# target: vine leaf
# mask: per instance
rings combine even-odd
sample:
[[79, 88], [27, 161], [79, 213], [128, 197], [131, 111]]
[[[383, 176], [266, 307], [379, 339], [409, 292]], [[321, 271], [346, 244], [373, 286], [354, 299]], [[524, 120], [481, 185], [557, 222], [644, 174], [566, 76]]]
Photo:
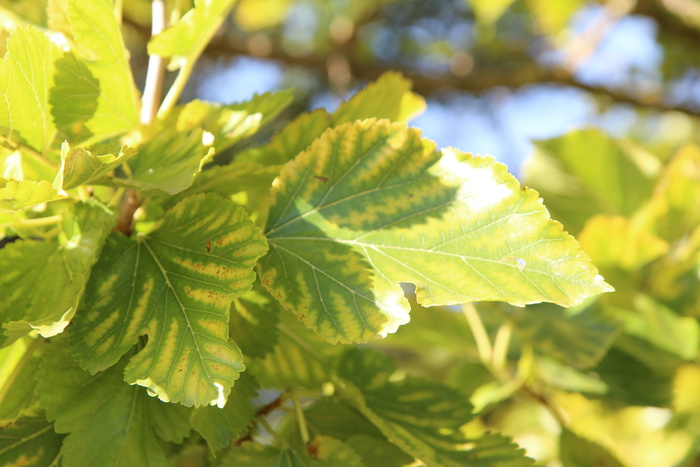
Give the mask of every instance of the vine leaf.
[[22, 26], [13, 31], [7, 40], [7, 50], [4, 59], [0, 60], [0, 133], [13, 139], [16, 134], [30, 146], [42, 154], [50, 146], [55, 130], [49, 103], [49, 91], [54, 82], [54, 63], [60, 53], [58, 47], [52, 43], [42, 31], [30, 26]]
[[66, 340], [58, 338], [52, 341], [52, 350], [46, 354], [41, 367], [41, 377], [37, 388], [41, 405], [45, 408], [47, 418], [55, 423], [55, 432], [67, 434], [61, 451], [65, 465], [82, 466], [153, 466], [165, 464], [165, 455], [156, 436], [148, 409], [149, 397], [136, 387], [123, 384], [123, 371], [127, 361], [126, 356], [117, 364], [101, 373], [91, 375], [80, 368], [71, 355]]
[[118, 155], [110, 154], [98, 155], [94, 155], [88, 150], [81, 148], [70, 148], [67, 142], [63, 142], [61, 150], [61, 167], [57, 178], [53, 185], [60, 189], [68, 189], [93, 183], [106, 175], [127, 160], [135, 155], [135, 151], [127, 146], [122, 147]]
[[471, 406], [466, 398], [453, 389], [430, 380], [408, 377], [395, 383], [387, 380], [396, 368], [391, 360], [377, 351], [358, 347], [347, 351], [340, 360], [338, 367], [338, 376], [350, 383], [343, 391], [349, 403], [377, 428], [386, 438], [405, 452], [429, 465], [438, 467], [481, 466], [531, 466], [532, 460], [525, 457], [522, 451], [504, 437], [488, 435], [477, 439], [469, 439], [462, 434], [459, 428], [471, 419]]
[[5, 329], [4, 344], [6, 345], [33, 330], [45, 337], [53, 336], [63, 331], [75, 313], [92, 266], [96, 260], [113, 221], [112, 213], [100, 203], [92, 202], [71, 204], [62, 211], [62, 232], [58, 240], [21, 240], [8, 245], [0, 251], [0, 269], [4, 272], [0, 277], [0, 296], [5, 297], [0, 302], [0, 319]]
[[43, 180], [39, 181], [27, 180], [7, 180], [0, 177], [0, 214], [6, 212], [19, 211], [25, 209], [44, 203], [61, 199], [65, 199], [65, 196], [60, 194], [52, 186], [50, 182]]
[[57, 465], [60, 457], [59, 453], [63, 436], [54, 432], [54, 424], [47, 422], [43, 416], [38, 418], [22, 418], [6, 426], [0, 428], [0, 464], [6, 466], [33, 466], [40, 467]]
[[599, 275], [575, 240], [552, 220], [535, 191], [521, 188], [505, 167], [491, 158], [477, 157], [451, 150], [436, 153], [431, 142], [421, 139], [419, 131], [398, 123], [371, 119], [350, 123], [327, 131], [306, 150], [285, 166], [272, 188], [272, 202], [266, 232], [271, 251], [258, 265], [263, 286], [288, 309], [328, 342], [360, 342], [392, 332], [409, 320], [409, 305], [398, 283], [415, 283], [418, 302], [425, 306], [456, 304], [470, 301], [501, 300], [518, 306], [545, 301], [571, 307], [591, 295], [613, 290]]
[[228, 335], [228, 310], [233, 298], [249, 290], [255, 277], [252, 266], [266, 250], [265, 239], [242, 208], [215, 195], [194, 195], [185, 199], [166, 212], [162, 224], [149, 233], [130, 239], [116, 232], [109, 236], [79, 309], [80, 317], [75, 323], [73, 336], [74, 354], [82, 367], [94, 373], [115, 364], [143, 335], [149, 336], [145, 347], [131, 359], [125, 370], [125, 381], [146, 387], [163, 401], [182, 402], [186, 406], [212, 404], [223, 406], [234, 382], [244, 368], [241, 352]]
[[148, 53], [168, 57], [173, 57], [176, 65], [181, 68], [188, 62], [192, 63], [200, 54], [221, 25], [237, 0], [214, 0], [210, 1], [200, 0], [195, 0], [193, 8], [183, 15], [179, 22], [151, 39], [148, 45]]
[[[98, 0], [87, 2], [80, 0], [66, 0], [68, 21], [77, 47], [77, 51], [90, 73], [76, 69], [76, 86], [73, 92], [81, 101], [81, 93], [90, 88], [99, 92], [96, 108], [93, 115], [87, 120], [86, 125], [94, 135], [109, 135], [127, 130], [138, 124], [139, 100], [138, 92], [135, 86], [121, 32], [121, 28], [115, 14], [112, 0]], [[94, 100], [94, 95], [87, 95], [88, 101]], [[99, 83], [99, 89], [94, 89], [94, 83]]]
[[407, 121], [421, 113], [425, 110], [426, 105], [424, 100], [421, 96], [411, 92], [412, 82], [396, 72], [386, 72], [378, 79], [354, 95], [351, 99], [342, 103], [332, 115], [334, 126], [338, 126], [344, 123], [375, 117], [379, 119], [388, 119], [394, 121]]

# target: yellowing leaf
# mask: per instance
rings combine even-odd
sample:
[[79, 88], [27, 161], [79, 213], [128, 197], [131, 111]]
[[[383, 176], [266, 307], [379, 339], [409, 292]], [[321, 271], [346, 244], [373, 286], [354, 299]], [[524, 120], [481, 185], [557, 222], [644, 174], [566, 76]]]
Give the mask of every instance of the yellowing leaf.
[[39, 204], [65, 198], [65, 196], [58, 194], [49, 181], [39, 181], [23, 180], [19, 181], [11, 180], [5, 180], [0, 177], [0, 213], [22, 210]]
[[50, 337], [63, 331], [75, 313], [92, 265], [96, 260], [103, 243], [112, 224], [112, 215], [107, 209], [95, 202], [67, 205], [63, 213], [63, 241], [51, 240], [20, 240], [0, 249], [0, 269], [4, 272], [0, 277], [0, 320], [3, 324], [5, 335], [0, 341], [6, 344], [34, 330], [44, 337]]
[[5, 58], [0, 63], [0, 135], [4, 135], [17, 142], [24, 141], [39, 152], [44, 153], [50, 146], [55, 130], [49, 103], [49, 91], [54, 82], [54, 63], [60, 52], [44, 33], [33, 27], [18, 27], [8, 38]]
[[228, 337], [228, 309], [233, 298], [247, 291], [255, 278], [252, 266], [266, 250], [265, 239], [240, 207], [215, 195], [197, 195], [185, 199], [166, 212], [163, 223], [148, 234], [131, 239], [115, 232], [109, 237], [89, 282], [76, 319], [73, 336], [74, 354], [82, 366], [93, 373], [109, 367], [134, 346], [141, 336], [148, 336], [147, 343], [130, 361], [125, 370], [125, 381], [146, 387], [163, 401], [181, 402], [186, 406], [213, 404], [223, 406], [234, 382], [245, 368], [240, 350]]
[[285, 167], [273, 187], [273, 201], [266, 230], [271, 252], [259, 263], [261, 279], [270, 293], [328, 342], [356, 342], [387, 334], [408, 321], [409, 306], [398, 283], [416, 283], [418, 302], [424, 305], [454, 304], [480, 300], [502, 300], [517, 305], [547, 301], [570, 307], [591, 295], [611, 290], [580, 250], [577, 242], [550, 219], [536, 192], [521, 188], [504, 166], [489, 158], [474, 157], [448, 149], [442, 155], [433, 151], [433, 143], [421, 139], [418, 131], [385, 121], [365, 120], [330, 129]]
[[87, 120], [86, 125], [96, 135], [107, 135], [122, 132], [138, 124], [139, 99], [131, 71], [119, 24], [115, 15], [112, 0], [67, 0], [67, 17], [80, 55], [93, 77], [88, 77], [81, 66], [75, 65], [76, 85], [74, 92], [78, 97], [95, 82], [99, 83], [99, 96], [94, 114]]
[[63, 437], [55, 432], [53, 424], [46, 421], [45, 417], [41, 416], [36, 418], [23, 418], [0, 428], [0, 464], [6, 466], [31, 466], [40, 467], [57, 465], [61, 457], [59, 453]]
[[412, 82], [395, 72], [388, 72], [356, 94], [349, 100], [341, 104], [332, 116], [334, 125], [338, 126], [344, 123], [369, 118], [384, 118], [394, 121], [407, 121], [423, 112], [425, 108], [425, 100], [420, 96], [411, 92]]

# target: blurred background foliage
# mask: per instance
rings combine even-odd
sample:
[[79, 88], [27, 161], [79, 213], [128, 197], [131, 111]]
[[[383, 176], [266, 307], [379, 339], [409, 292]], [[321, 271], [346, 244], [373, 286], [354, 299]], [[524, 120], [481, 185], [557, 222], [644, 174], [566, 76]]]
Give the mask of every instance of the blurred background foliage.
[[[241, 0], [206, 51], [183, 99], [199, 98], [228, 103], [248, 99], [253, 93], [293, 87], [295, 103], [252, 144], [259, 143], [299, 113], [318, 107], [334, 108], [344, 98], [390, 69], [402, 72], [427, 101], [427, 111], [412, 122], [440, 145], [497, 156], [527, 185], [538, 190], [553, 215], [576, 237], [616, 291], [568, 311], [546, 304], [519, 309], [501, 304], [464, 305], [460, 310], [414, 308], [411, 323], [389, 338], [372, 344], [396, 357], [402, 371], [430, 375], [464, 392], [481, 415], [463, 429], [472, 433], [494, 430], [510, 434], [543, 466], [700, 466], [700, 325], [700, 28], [700, 0]], [[150, 36], [150, 0], [121, 0], [124, 32], [137, 81], [142, 86], [147, 64], [146, 44]], [[0, 53], [4, 53], [4, 40], [10, 30], [24, 21], [46, 28], [47, 8], [61, 8], [61, 0], [0, 0]], [[192, 7], [189, 0], [167, 1], [172, 18]], [[236, 146], [227, 150], [230, 158], [244, 148]]]

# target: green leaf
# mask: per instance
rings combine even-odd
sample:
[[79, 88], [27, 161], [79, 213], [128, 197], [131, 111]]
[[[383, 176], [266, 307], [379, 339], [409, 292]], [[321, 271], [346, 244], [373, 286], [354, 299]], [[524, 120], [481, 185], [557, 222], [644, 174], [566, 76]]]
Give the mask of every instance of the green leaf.
[[7, 41], [7, 51], [5, 57], [0, 63], [0, 134], [5, 135], [14, 141], [18, 137], [40, 153], [45, 153], [50, 146], [55, 130], [49, 103], [49, 91], [54, 82], [54, 63], [60, 52], [42, 31], [30, 26], [14, 29]]
[[491, 466], [502, 465], [513, 466], [530, 465], [531, 461], [505, 438], [489, 435], [476, 440], [468, 440], [459, 429], [472, 418], [470, 403], [455, 390], [430, 380], [409, 377], [397, 382], [388, 381], [393, 364], [387, 357], [369, 349], [351, 348], [340, 360], [338, 371], [339, 376], [354, 385], [357, 389], [350, 387], [343, 390], [350, 404], [378, 428], [387, 439], [407, 453], [431, 466], [469, 466], [476, 465]]
[[345, 123], [369, 118], [386, 119], [393, 121], [407, 121], [423, 112], [425, 108], [425, 102], [422, 97], [411, 92], [412, 83], [397, 72], [386, 72], [379, 79], [357, 93], [349, 100], [341, 104], [332, 116], [334, 125], [339, 126]]
[[0, 269], [5, 272], [0, 278], [0, 295], [5, 297], [0, 303], [0, 318], [5, 329], [5, 345], [34, 330], [44, 337], [50, 337], [63, 331], [75, 313], [92, 266], [96, 260], [113, 221], [112, 213], [97, 201], [69, 204], [62, 212], [62, 237], [57, 240], [21, 240], [13, 243], [0, 250]]
[[61, 199], [65, 199], [64, 195], [58, 193], [52, 186], [50, 182], [44, 180], [40, 181], [24, 180], [19, 181], [11, 180], [7, 180], [0, 178], [0, 214], [6, 212], [18, 211], [44, 203]]
[[235, 162], [251, 162], [265, 166], [271, 166], [284, 164], [293, 158], [307, 147], [327, 129], [331, 126], [331, 116], [323, 109], [317, 109], [312, 112], [302, 114], [288, 124], [279, 132], [275, 134], [268, 144], [259, 147], [251, 148], [236, 155]]
[[[96, 111], [85, 123], [94, 135], [108, 135], [122, 132], [138, 124], [139, 96], [135, 86], [121, 32], [120, 25], [116, 18], [112, 0], [96, 0], [87, 2], [82, 0], [67, 0], [67, 16], [79, 54], [92, 76], [86, 74], [83, 67], [74, 68], [76, 79], [72, 94], [77, 96], [89, 89], [94, 89], [93, 83], [99, 83], [99, 95]], [[80, 100], [80, 112], [85, 109], [84, 102], [94, 100], [93, 91]]]
[[165, 464], [165, 456], [151, 425], [148, 407], [149, 398], [141, 388], [124, 384], [122, 377], [127, 358], [103, 372], [93, 375], [82, 370], [73, 359], [66, 340], [57, 339], [52, 342], [52, 351], [48, 352], [42, 365], [38, 388], [41, 404], [46, 410], [47, 418], [55, 422], [55, 430], [59, 433], [68, 433], [61, 450], [64, 465], [79, 466], [153, 466]]
[[127, 178], [115, 178], [115, 182], [125, 186], [146, 190], [159, 189], [171, 195], [179, 192], [190, 186], [204, 164], [210, 160], [213, 155], [213, 150], [210, 145], [203, 142], [203, 130], [197, 129], [187, 132], [178, 132], [175, 128], [169, 127], [160, 132], [153, 138], [138, 148], [136, 157], [129, 164], [131, 172]]
[[214, 135], [214, 146], [217, 152], [221, 152], [243, 139], [256, 133], [258, 129], [267, 124], [293, 101], [293, 90], [284, 90], [277, 92], [270, 92], [262, 94], [255, 94], [250, 100], [239, 103], [223, 105], [197, 100], [190, 102], [179, 109], [176, 125], [179, 131], [189, 131], [200, 128]]
[[[101, 94], [100, 82], [93, 74], [86, 61], [79, 58], [74, 51], [64, 53], [56, 62], [55, 86], [50, 90], [50, 102], [56, 127], [73, 140], [80, 139], [87, 135], [82, 134], [72, 126], [78, 123], [86, 123], [94, 116], [98, 108], [98, 104]], [[88, 130], [93, 130], [94, 124]]]
[[587, 219], [598, 213], [625, 215], [629, 217], [647, 201], [652, 193], [654, 178], [659, 168], [659, 162], [654, 156], [626, 142], [614, 140], [594, 128], [570, 132], [562, 137], [537, 142], [535, 154], [526, 161], [523, 169], [524, 183], [538, 191], [555, 217], [562, 222], [567, 230], [578, 233]]
[[345, 444], [351, 448], [362, 457], [365, 466], [370, 467], [403, 467], [410, 464], [414, 461], [411, 456], [407, 455], [394, 445], [388, 442], [385, 438], [363, 435], [354, 435], [345, 440]]
[[57, 180], [54, 185], [61, 189], [68, 189], [83, 185], [88, 185], [98, 180], [106, 175], [134, 155], [135, 151], [127, 146], [123, 146], [118, 155], [109, 154], [99, 155], [94, 155], [89, 151], [82, 148], [69, 148], [68, 142], [64, 142], [61, 149], [62, 161], [61, 168]]
[[198, 406], [212, 404], [223, 406], [232, 386], [244, 367], [240, 350], [228, 337], [228, 309], [233, 298], [247, 291], [256, 277], [252, 269], [257, 259], [266, 251], [265, 239], [240, 207], [215, 195], [197, 195], [181, 201], [166, 213], [162, 223], [150, 233], [128, 238], [118, 233], [111, 234], [97, 263], [81, 304], [73, 335], [74, 354], [83, 367], [94, 373], [112, 365], [138, 341], [139, 336], [149, 336], [146, 345], [131, 360], [125, 371], [125, 381], [147, 387], [162, 400]]
[[17, 420], [21, 416], [37, 417], [35, 388], [36, 384], [35, 376], [37, 375], [40, 358], [38, 350], [40, 341], [26, 338], [16, 341], [12, 345], [0, 350], [0, 425]]
[[230, 329], [231, 336], [237, 343], [245, 356], [261, 358], [272, 351], [277, 343], [279, 331], [277, 325], [279, 321], [280, 306], [263, 290], [258, 282], [253, 289], [234, 301], [231, 308]]
[[49, 467], [58, 466], [60, 457], [59, 453], [63, 436], [54, 432], [54, 424], [46, 421], [42, 416], [41, 418], [26, 418], [18, 420], [9, 425], [0, 427], [0, 464], [4, 466]]
[[559, 307], [549, 304], [543, 304], [521, 309], [512, 309], [505, 319], [511, 319], [514, 325], [514, 332], [522, 339], [533, 345], [538, 352], [558, 359], [575, 368], [584, 369], [594, 367], [605, 355], [620, 331], [620, 324], [606, 316], [598, 305], [592, 305], [576, 313], [570, 313]]
[[216, 452], [222, 449], [238, 438], [252, 423], [256, 415], [256, 411], [251, 400], [257, 396], [258, 385], [248, 372], [244, 372], [231, 391], [228, 402], [224, 408], [206, 407], [195, 409], [190, 419], [192, 426], [207, 442], [212, 452]]
[[600, 445], [578, 436], [564, 427], [560, 436], [560, 459], [563, 467], [623, 467], [622, 463]]
[[268, 190], [272, 182], [279, 173], [281, 168], [280, 166], [263, 166], [255, 163], [243, 162], [238, 162], [237, 160], [228, 165], [222, 166], [213, 166], [199, 173], [192, 185], [182, 196], [198, 193], [218, 193], [225, 197], [245, 190], [254, 190], [265, 186]]
[[179, 444], [189, 435], [192, 429], [190, 419], [195, 409], [177, 404], [170, 404], [164, 403], [157, 398], [147, 397], [144, 405], [145, 409], [148, 413], [148, 418], [158, 437], [166, 441]]
[[283, 312], [278, 314], [280, 321], [277, 326], [277, 342], [273, 349], [261, 359], [253, 359], [249, 369], [261, 386], [280, 389], [301, 387], [306, 388], [316, 388], [332, 378], [332, 358], [336, 356], [343, 351], [343, 346], [334, 346], [322, 341], [304, 326], [288, 312]]
[[491, 25], [498, 21], [512, 4], [515, 0], [466, 0], [466, 2], [471, 8], [475, 16], [479, 23], [487, 25]]
[[364, 467], [365, 464], [360, 456], [353, 449], [343, 442], [337, 439], [331, 437], [319, 435], [312, 440], [307, 447], [307, 451], [316, 459], [331, 466], [344, 467]]
[[184, 67], [186, 62], [191, 65], [199, 56], [221, 25], [237, 0], [195, 0], [193, 8], [183, 15], [179, 22], [151, 39], [148, 45], [148, 53], [173, 58], [178, 67]]
[[551, 218], [534, 191], [520, 188], [516, 179], [507, 173], [506, 167], [490, 158], [474, 157], [446, 149], [441, 156], [433, 151], [433, 144], [421, 139], [418, 131], [385, 121], [367, 120], [329, 130], [286, 166], [272, 188], [273, 201], [266, 230], [271, 252], [258, 264], [262, 283], [284, 307], [292, 310], [304, 323], [328, 342], [360, 342], [392, 332], [409, 320], [409, 306], [398, 283], [415, 283], [418, 302], [427, 306], [453, 304], [479, 300], [501, 300], [516, 305], [548, 301], [571, 307], [591, 295], [612, 290], [598, 274], [576, 242]]

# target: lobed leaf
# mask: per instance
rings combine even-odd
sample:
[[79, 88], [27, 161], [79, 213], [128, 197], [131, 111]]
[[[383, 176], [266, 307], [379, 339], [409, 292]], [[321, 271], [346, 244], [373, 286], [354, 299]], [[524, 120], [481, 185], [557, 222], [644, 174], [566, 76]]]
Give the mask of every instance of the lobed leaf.
[[59, 465], [61, 443], [63, 436], [54, 432], [54, 424], [47, 422], [43, 416], [36, 418], [23, 418], [0, 428], [0, 464], [5, 466], [42, 467]]
[[58, 339], [52, 341], [52, 351], [47, 353], [42, 365], [38, 389], [41, 404], [46, 410], [47, 419], [55, 422], [56, 433], [67, 433], [61, 451], [64, 464], [74, 466], [165, 466], [165, 455], [158, 441], [150, 421], [151, 417], [148, 408], [149, 397], [136, 387], [125, 384], [122, 379], [127, 358], [108, 369], [95, 375], [91, 375], [80, 368], [71, 356], [66, 340]]
[[429, 306], [498, 299], [518, 306], [545, 301], [571, 307], [591, 295], [612, 290], [597, 273], [587, 256], [579, 250], [578, 243], [550, 218], [536, 192], [521, 188], [502, 163], [445, 149], [441, 155], [433, 151], [433, 144], [420, 138], [419, 132], [401, 125], [372, 119], [343, 125], [328, 131], [285, 167], [271, 190], [273, 199], [266, 230], [271, 252], [258, 264], [262, 283], [284, 307], [292, 310], [305, 324], [328, 342], [360, 342], [395, 331], [408, 321], [409, 306], [398, 283], [415, 283], [418, 303]]
[[197, 195], [185, 199], [166, 212], [163, 222], [147, 235], [141, 234], [136, 238], [128, 238], [116, 232], [110, 235], [87, 288], [75, 325], [73, 336], [74, 353], [81, 365], [93, 373], [111, 366], [138, 341], [139, 336], [148, 336], [147, 344], [131, 359], [125, 371], [125, 381], [147, 387], [162, 400], [198, 406], [212, 404], [223, 406], [232, 386], [244, 367], [240, 350], [228, 337], [228, 310], [233, 298], [247, 292], [255, 278], [253, 267], [256, 261], [266, 250], [265, 239], [240, 207], [215, 195]]
[[40, 153], [44, 153], [50, 147], [55, 131], [55, 126], [52, 120], [49, 98], [49, 91], [54, 83], [54, 63], [60, 52], [57, 46], [53, 44], [43, 32], [31, 26], [22, 26], [13, 31], [7, 41], [7, 50], [4, 59], [0, 61], [0, 135], [7, 136], [11, 139], [20, 139]]
[[27, 180], [7, 180], [0, 178], [0, 214], [2, 213], [23, 210], [44, 203], [61, 199], [65, 199], [64, 195], [60, 194], [52, 186], [50, 182], [43, 180], [39, 181]]
[[5, 272], [0, 278], [0, 295], [4, 297], [0, 304], [0, 318], [6, 333], [1, 340], [6, 345], [33, 330], [45, 337], [51, 337], [63, 331], [75, 313], [93, 264], [97, 258], [113, 221], [112, 213], [96, 201], [84, 203], [69, 204], [62, 212], [62, 240], [20, 240], [0, 249], [0, 269]]
[[[107, 135], [119, 133], [129, 129], [138, 124], [139, 98], [130, 67], [119, 24], [115, 14], [112, 0], [96, 0], [87, 2], [82, 0], [66, 0], [67, 17], [79, 54], [84, 61], [84, 67], [80, 62], [64, 63], [68, 69], [61, 72], [74, 74], [74, 88], [68, 89], [69, 83], [63, 83], [61, 90], [64, 96], [73, 95], [81, 102], [79, 119], [84, 120], [87, 114], [84, 110], [89, 109], [95, 93], [99, 91], [96, 108], [93, 115], [87, 119], [86, 125], [94, 135]], [[99, 83], [99, 90], [95, 89], [95, 83]]]

